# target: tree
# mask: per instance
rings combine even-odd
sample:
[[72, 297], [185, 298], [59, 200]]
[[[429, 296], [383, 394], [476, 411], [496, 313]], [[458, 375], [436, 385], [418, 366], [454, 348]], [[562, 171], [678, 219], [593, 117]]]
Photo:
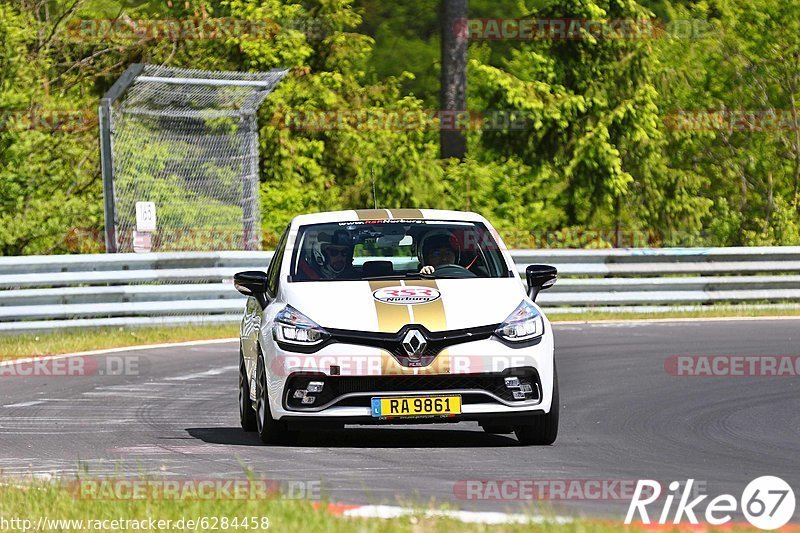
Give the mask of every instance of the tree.
[[[441, 62], [441, 112], [463, 112], [467, 110], [467, 48], [468, 42], [464, 24], [467, 20], [468, 8], [468, 0], [442, 0], [441, 17], [441, 41], [442, 45]], [[463, 132], [456, 128], [449, 128], [443, 119], [440, 137], [442, 158], [454, 158], [463, 159], [466, 153], [466, 138]]]
[[690, 8], [676, 7], [669, 13], [672, 17], [707, 21], [706, 31], [692, 39], [672, 39], [661, 42], [660, 56], [670, 92], [664, 91], [663, 107], [671, 113], [668, 150], [670, 165], [685, 176], [704, 175], [707, 184], [703, 193], [713, 205], [704, 222], [709, 238], [716, 244], [742, 245], [755, 244], [791, 244], [800, 241], [800, 218], [798, 214], [798, 179], [800, 175], [800, 129], [797, 116], [797, 100], [800, 96], [800, 7], [793, 3], [753, 2], [735, 0], [718, 4], [712, 9], [702, 5]]
[[[549, 223], [601, 229], [611, 227], [636, 229], [659, 223], [660, 201], [677, 202], [677, 198], [656, 198], [655, 191], [661, 190], [668, 173], [662, 154], [664, 139], [659, 120], [658, 93], [654, 85], [654, 67], [651, 49], [645, 40], [607, 35], [591, 35], [585, 26], [575, 27], [570, 38], [553, 33], [550, 38], [519, 43], [500, 68], [474, 60], [472, 65], [474, 96], [485, 109], [503, 109], [523, 117], [530, 126], [526, 130], [485, 132], [481, 143], [482, 149], [501, 157], [516, 156], [533, 169], [533, 175], [542, 177], [544, 186], [562, 191], [556, 202], [561, 214]], [[532, 16], [547, 19], [593, 20], [598, 19], [642, 19], [652, 15], [634, 2], [575, 1], [540, 7]], [[524, 203], [534, 203], [536, 196], [519, 198]]]

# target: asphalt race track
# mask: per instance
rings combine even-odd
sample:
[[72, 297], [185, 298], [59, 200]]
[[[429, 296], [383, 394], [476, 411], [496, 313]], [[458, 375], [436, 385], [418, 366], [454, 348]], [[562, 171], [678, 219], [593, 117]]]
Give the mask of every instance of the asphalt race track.
[[[156, 474], [182, 479], [242, 478], [245, 466], [262, 476], [277, 480], [321, 481], [323, 491], [334, 502], [365, 504], [439, 501], [464, 509], [518, 511], [536, 507], [530, 500], [513, 501], [459, 497], [455, 488], [460, 480], [634, 480], [648, 478], [666, 482], [693, 478], [703, 484], [708, 495], [731, 494], [738, 498], [749, 481], [763, 475], [779, 475], [796, 489], [800, 486], [800, 377], [676, 377], [665, 371], [665, 360], [672, 355], [800, 355], [800, 319], [569, 325], [555, 326], [562, 408], [560, 437], [553, 447], [520, 447], [513, 436], [487, 435], [474, 422], [454, 425], [358, 428], [304, 435], [295, 447], [264, 447], [254, 434], [246, 434], [238, 428], [237, 385], [237, 346], [236, 342], [119, 353], [94, 357], [99, 369], [90, 376], [21, 377], [0, 374], [0, 470], [4, 476], [68, 476], [82, 469], [97, 477], [122, 471], [129, 475]], [[629, 499], [579, 499], [551, 499], [551, 508], [560, 514], [623, 517]], [[114, 376], [103, 370], [117, 368], [121, 360], [131, 371]]]

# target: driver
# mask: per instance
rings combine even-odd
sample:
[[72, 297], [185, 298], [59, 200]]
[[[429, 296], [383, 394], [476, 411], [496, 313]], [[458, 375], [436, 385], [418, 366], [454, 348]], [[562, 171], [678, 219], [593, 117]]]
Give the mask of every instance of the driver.
[[352, 265], [354, 248], [350, 234], [344, 230], [336, 230], [332, 236], [325, 234], [320, 234], [319, 239], [319, 254], [315, 254], [318, 258], [320, 265], [320, 271], [324, 279], [352, 279], [356, 276]]
[[458, 256], [461, 254], [458, 246], [458, 241], [455, 236], [449, 233], [439, 233], [426, 238], [422, 244], [422, 261], [424, 265], [420, 271], [421, 274], [433, 274], [436, 269], [442, 266], [457, 264]]

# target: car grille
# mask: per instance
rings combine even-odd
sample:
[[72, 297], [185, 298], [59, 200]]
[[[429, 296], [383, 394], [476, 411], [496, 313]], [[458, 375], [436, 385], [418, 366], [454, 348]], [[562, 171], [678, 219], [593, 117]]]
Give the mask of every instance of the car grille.
[[[515, 402], [513, 391], [506, 386], [505, 378], [511, 376], [519, 377], [523, 381], [532, 385], [533, 392], [526, 397], [526, 401], [539, 400], [541, 388], [538, 373], [535, 369], [528, 367], [521, 369], [512, 369], [499, 373], [393, 376], [336, 376], [314, 375], [293, 375], [287, 381], [284, 397], [286, 406], [293, 410], [314, 410], [337, 400], [348, 394], [364, 394], [363, 405], [369, 405], [369, 396], [384, 393], [422, 391], [446, 395], [449, 391], [465, 390], [482, 391], [490, 393], [507, 402]], [[295, 390], [305, 390], [311, 381], [324, 382], [323, 392], [311, 395], [315, 400], [313, 404], [303, 404], [301, 398], [294, 398]], [[486, 401], [491, 401], [485, 394], [472, 395], [472, 404], [481, 397]], [[360, 405], [347, 398], [347, 405]]]
[[[388, 351], [404, 367], [424, 367], [430, 365], [438, 354], [442, 352], [447, 347], [463, 343], [488, 339], [492, 336], [498, 324], [458, 330], [438, 332], [430, 332], [424, 326], [416, 325], [406, 325], [398, 333], [380, 333], [345, 330], [328, 329], [334, 342], [374, 347]], [[425, 350], [419, 356], [419, 360], [411, 360], [402, 345], [402, 340], [410, 329], [416, 329], [422, 333], [427, 343]]]

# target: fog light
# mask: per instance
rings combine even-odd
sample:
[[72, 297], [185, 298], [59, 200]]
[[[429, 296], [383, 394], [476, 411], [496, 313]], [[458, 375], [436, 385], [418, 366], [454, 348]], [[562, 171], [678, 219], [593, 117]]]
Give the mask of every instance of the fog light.
[[302, 404], [306, 404], [307, 405], [312, 404], [315, 402], [316, 398], [312, 396], [306, 396], [302, 398]]
[[514, 399], [519, 400], [524, 400], [526, 397], [525, 393], [521, 391], [515, 390], [514, 392], [513, 390], [513, 395]]
[[510, 389], [513, 388], [519, 388], [520, 386], [519, 378], [517, 377], [508, 377], [506, 378], [505, 379], [505, 386]]
[[307, 389], [308, 393], [321, 393], [323, 389], [324, 385], [324, 382], [309, 382]]
[[522, 383], [521, 386], [521, 390], [522, 392], [527, 394], [531, 394], [533, 391], [531, 384], [527, 383]]
[[293, 397], [296, 399], [305, 398], [306, 396], [307, 391], [305, 390], [295, 390], [294, 393]]

